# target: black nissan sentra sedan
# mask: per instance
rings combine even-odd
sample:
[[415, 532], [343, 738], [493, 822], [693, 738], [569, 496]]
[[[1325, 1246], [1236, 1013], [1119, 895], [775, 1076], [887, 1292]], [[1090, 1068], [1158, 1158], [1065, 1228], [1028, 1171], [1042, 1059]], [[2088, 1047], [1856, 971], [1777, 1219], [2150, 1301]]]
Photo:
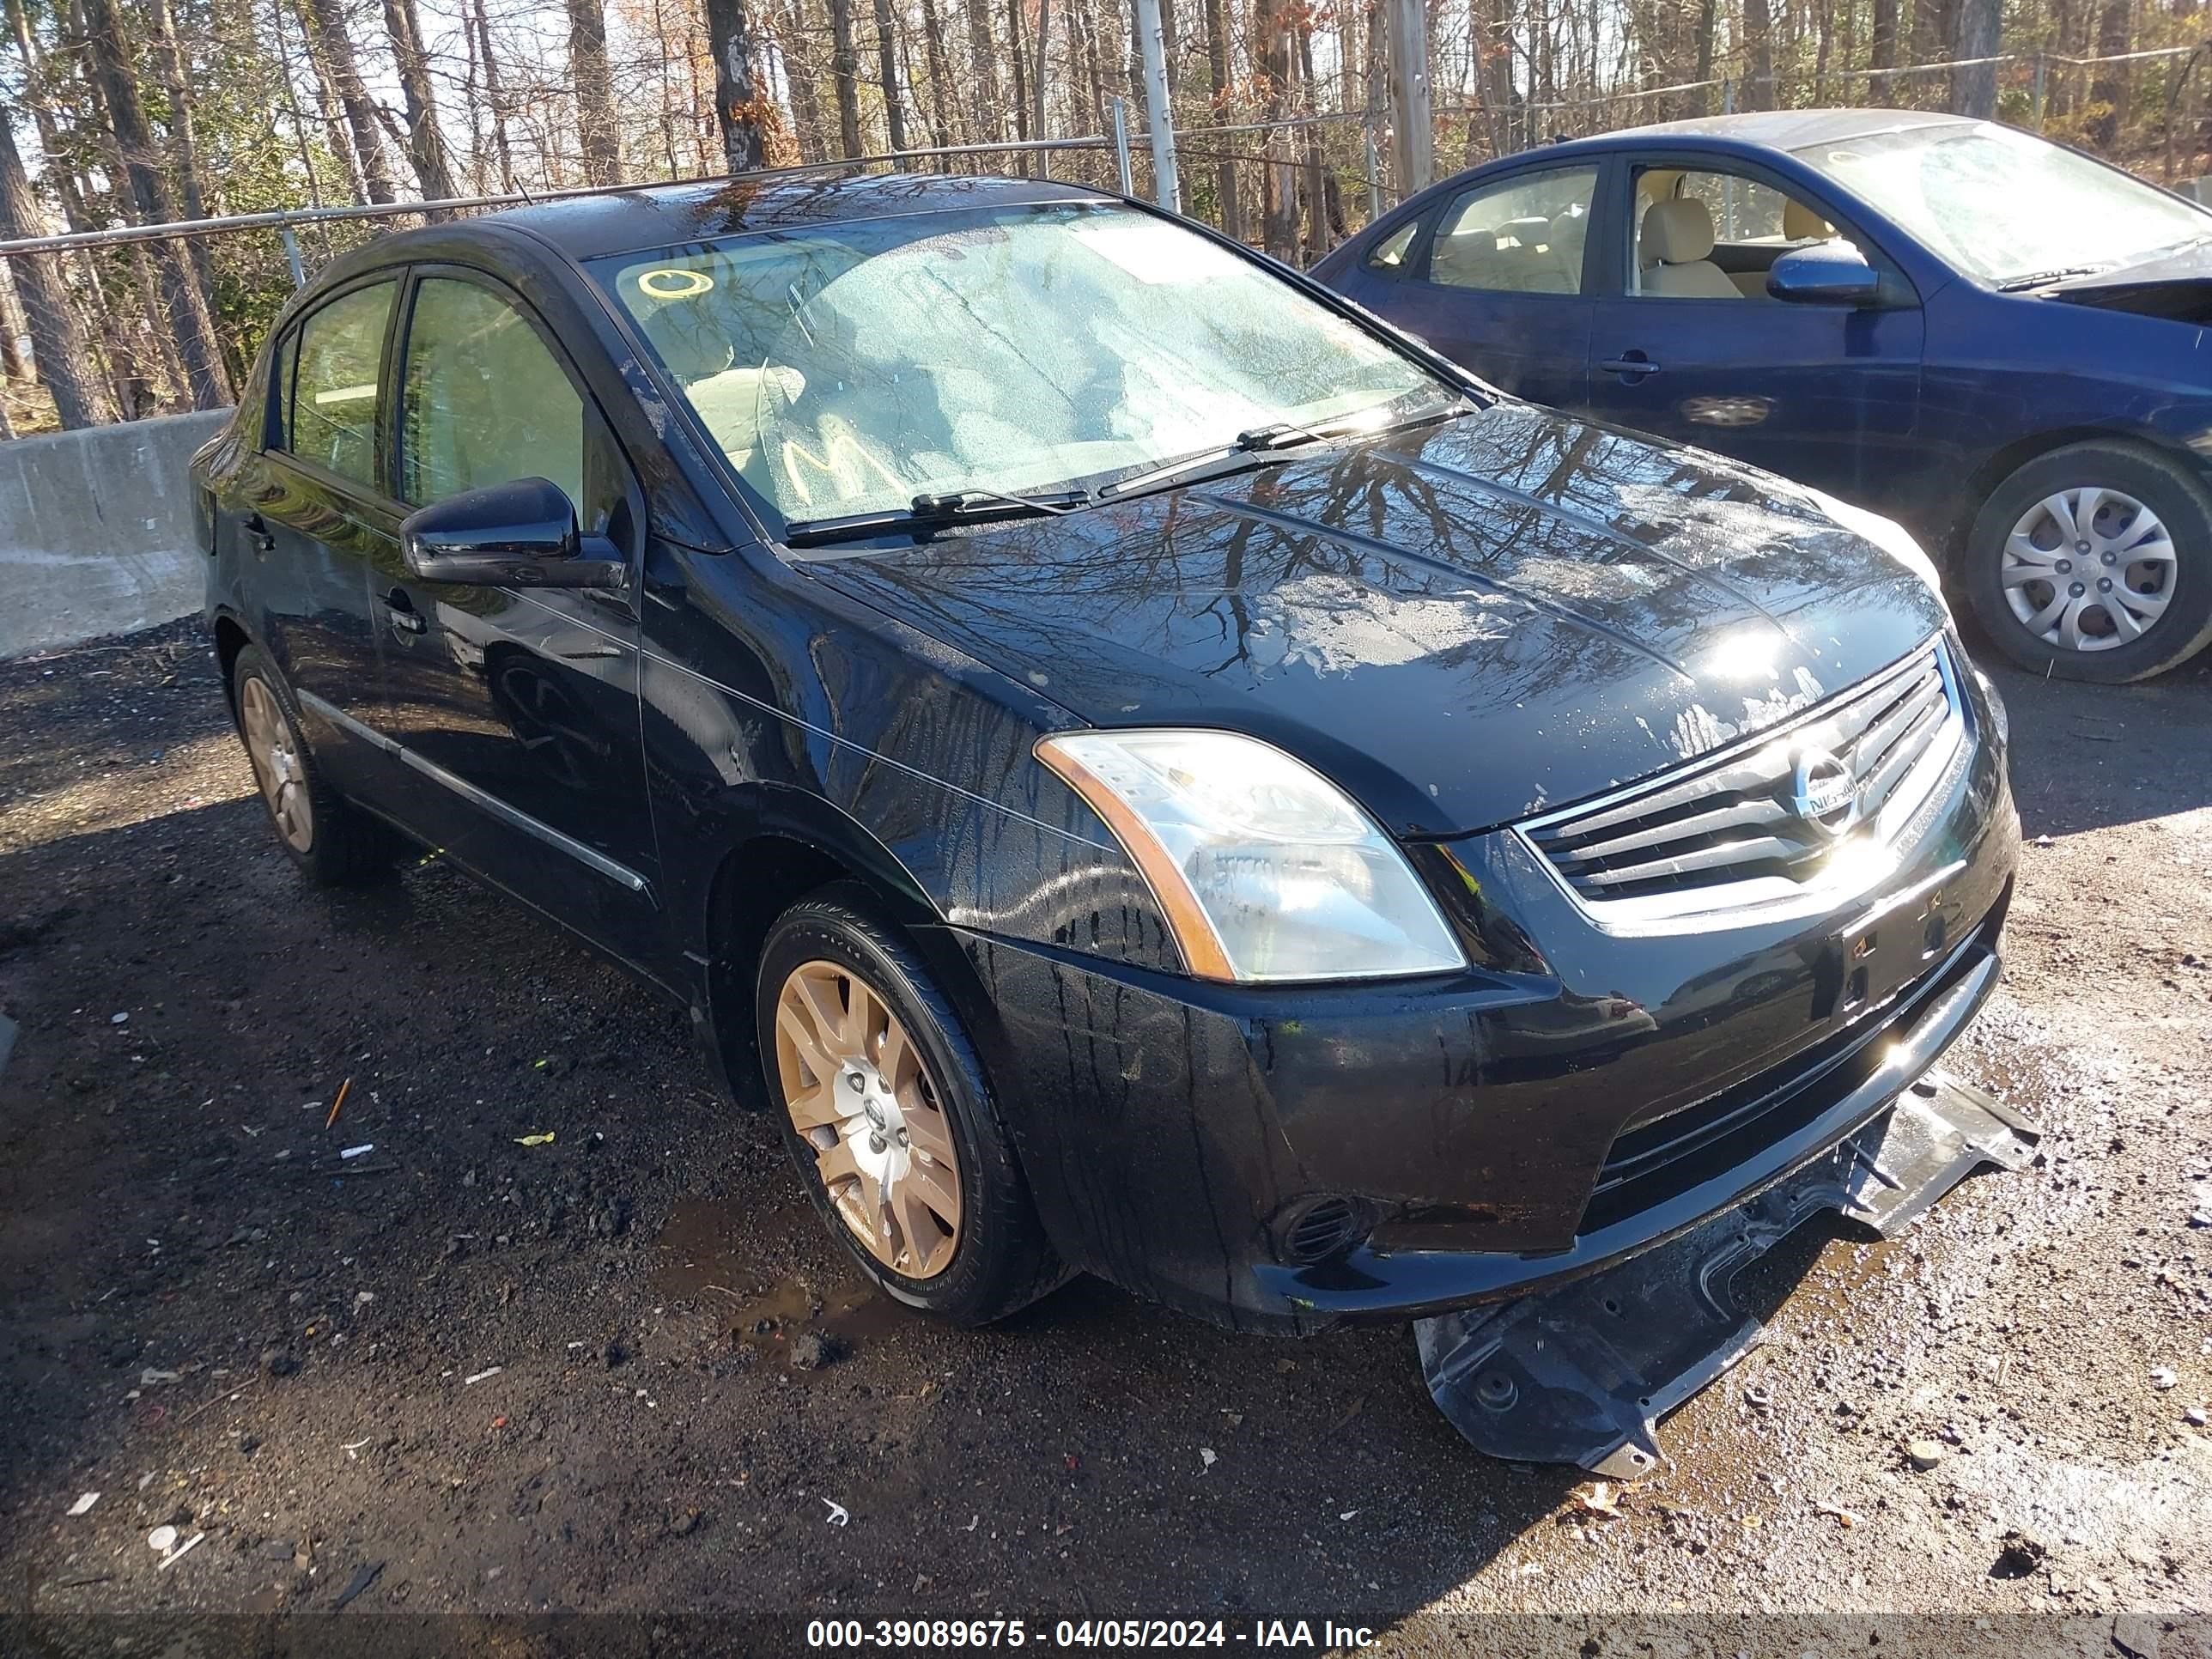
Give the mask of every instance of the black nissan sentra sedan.
[[1991, 989], [2018, 844], [1998, 701], [1962, 653], [1922, 553], [1896, 526], [1740, 465], [1508, 399], [1322, 289], [1199, 228], [1118, 199], [1042, 182], [854, 177], [643, 190], [396, 234], [336, 263], [282, 317], [231, 427], [197, 458], [213, 626], [239, 726], [281, 843], [314, 882], [367, 879], [421, 842], [572, 929], [686, 1007], [720, 1080], [740, 1100], [764, 1091], [826, 1224], [889, 1296], [963, 1323], [1005, 1316], [1079, 1269], [1209, 1319], [1275, 1331], [1427, 1315], [1507, 1296], [1635, 1254], [1800, 1169], [1873, 1118], [1955, 1039]]

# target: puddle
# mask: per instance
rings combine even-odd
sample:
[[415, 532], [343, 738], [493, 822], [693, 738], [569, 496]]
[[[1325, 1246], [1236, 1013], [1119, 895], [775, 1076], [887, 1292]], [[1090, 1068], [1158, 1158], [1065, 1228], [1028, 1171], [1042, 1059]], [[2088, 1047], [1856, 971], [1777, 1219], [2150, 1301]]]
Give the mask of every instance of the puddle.
[[[880, 1294], [858, 1273], [795, 1271], [771, 1277], [763, 1274], [763, 1261], [786, 1254], [763, 1247], [781, 1242], [793, 1218], [700, 1200], [679, 1200], [656, 1243], [665, 1255], [652, 1280], [660, 1292], [714, 1312], [735, 1340], [755, 1343], [780, 1358], [795, 1337], [811, 1331], [854, 1340], [890, 1336], [914, 1328], [915, 1316]], [[811, 1208], [799, 1213], [798, 1223], [811, 1228], [820, 1225]]]

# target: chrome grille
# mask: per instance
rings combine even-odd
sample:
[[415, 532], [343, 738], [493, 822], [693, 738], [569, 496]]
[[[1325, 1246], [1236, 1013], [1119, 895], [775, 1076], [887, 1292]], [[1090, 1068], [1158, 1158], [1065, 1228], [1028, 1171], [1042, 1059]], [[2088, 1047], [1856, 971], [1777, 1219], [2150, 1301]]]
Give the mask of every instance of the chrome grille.
[[1777, 901], [1825, 889], [1866, 863], [1857, 852], [1895, 844], [1962, 748], [1966, 727], [1949, 650], [1940, 641], [1810, 711], [1784, 728], [1619, 793], [1522, 824], [1522, 834], [1585, 907], [1603, 915], [1662, 919]]

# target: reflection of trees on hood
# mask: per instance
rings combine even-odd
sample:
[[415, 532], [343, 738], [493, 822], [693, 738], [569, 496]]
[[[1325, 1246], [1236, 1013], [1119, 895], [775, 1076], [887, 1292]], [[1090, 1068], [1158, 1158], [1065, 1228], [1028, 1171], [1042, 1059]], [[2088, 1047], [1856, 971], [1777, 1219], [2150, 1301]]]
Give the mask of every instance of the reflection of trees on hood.
[[[1867, 552], [1849, 535], [1814, 533], [1750, 495], [1741, 478], [1708, 470], [1697, 453], [1650, 444], [1539, 413], [1504, 406], [1440, 428], [1280, 462], [1252, 474], [1054, 519], [942, 537], [916, 547], [834, 562], [855, 580], [898, 592], [901, 615], [981, 660], [1085, 690], [1084, 705], [1137, 714], [1183, 675], [1237, 687], [1419, 663], [1462, 678], [1469, 706], [1547, 700], [1576, 686], [1634, 681], [1701, 696], [1701, 653], [1733, 625], [1775, 643], [1775, 679], [1729, 686], [1715, 708], [1725, 722], [1759, 724], [1802, 695], [1791, 668], [1802, 649], [1771, 613], [1866, 582]], [[1671, 701], [1650, 712], [1655, 745], [1679, 712]]]

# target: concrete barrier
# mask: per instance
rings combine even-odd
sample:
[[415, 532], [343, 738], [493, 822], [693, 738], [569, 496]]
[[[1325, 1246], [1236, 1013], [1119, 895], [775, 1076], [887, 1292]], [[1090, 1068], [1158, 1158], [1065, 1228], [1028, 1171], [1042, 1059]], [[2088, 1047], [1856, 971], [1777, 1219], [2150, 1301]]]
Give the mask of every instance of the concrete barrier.
[[197, 548], [187, 476], [189, 457], [228, 420], [228, 411], [204, 411], [0, 443], [0, 659], [168, 622], [198, 610], [203, 603], [204, 555]]

